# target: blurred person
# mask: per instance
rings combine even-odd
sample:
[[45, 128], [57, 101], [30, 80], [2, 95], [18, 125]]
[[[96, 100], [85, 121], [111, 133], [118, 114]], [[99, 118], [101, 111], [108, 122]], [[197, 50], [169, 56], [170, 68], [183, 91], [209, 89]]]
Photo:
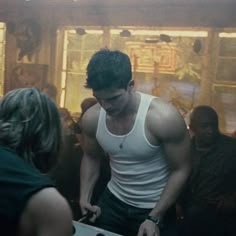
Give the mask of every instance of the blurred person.
[[234, 236], [236, 231], [235, 225], [236, 221], [236, 186], [235, 182], [236, 178], [236, 140], [219, 132], [218, 116], [215, 110], [209, 106], [198, 106], [193, 109], [190, 118], [190, 128], [193, 134], [191, 148], [192, 172], [185, 190], [183, 192], [177, 208], [178, 217], [182, 219], [180, 223], [180, 233], [184, 236], [207, 236], [211, 235], [218, 236]]
[[81, 136], [82, 130], [81, 124], [82, 120], [82, 118], [85, 112], [91, 107], [96, 104], [97, 104], [97, 102], [96, 98], [92, 97], [90, 97], [83, 99], [83, 100], [80, 105], [81, 109], [81, 113], [77, 123], [77, 137], [80, 143], [81, 142], [82, 142]]
[[[80, 204], [83, 215], [92, 211], [91, 222], [96, 221], [97, 226], [122, 235], [155, 236], [164, 235], [174, 235], [174, 223], [167, 213], [172, 207], [187, 178], [190, 171], [189, 152], [189, 135], [183, 118], [175, 108], [158, 98], [135, 91], [132, 76], [130, 59], [127, 55], [119, 51], [112, 51], [107, 49], [99, 51], [93, 55], [87, 67], [87, 87], [91, 89], [98, 103], [85, 112], [82, 119], [83, 158], [81, 164], [81, 177]], [[100, 154], [104, 152], [109, 155], [111, 170], [111, 178], [97, 206], [91, 203], [92, 194], [98, 178], [101, 162]]]
[[64, 135], [65, 134], [67, 135], [74, 134], [75, 134], [77, 127], [77, 125], [72, 116], [70, 112], [67, 108], [59, 108], [59, 111], [62, 122]]
[[78, 141], [76, 135], [77, 124], [74, 121], [69, 110], [66, 108], [59, 108], [59, 112], [62, 123], [63, 139], [61, 150], [58, 157], [58, 162], [56, 166], [50, 171], [49, 175], [54, 182], [56, 187], [61, 194], [66, 198], [69, 203], [72, 210], [74, 220], [77, 220], [81, 215], [80, 209], [77, 203], [77, 198], [78, 200], [79, 194], [78, 181], [80, 173], [79, 171], [82, 154], [82, 148], [78, 145]]
[[90, 97], [86, 98], [82, 101], [81, 106], [81, 115], [82, 117], [84, 113], [91, 107], [96, 104], [97, 104], [97, 99], [93, 97]]
[[48, 96], [56, 102], [57, 96], [57, 92], [58, 94], [57, 88], [54, 84], [50, 83], [49, 84], [48, 82], [44, 84], [42, 88], [42, 92], [46, 93]]
[[31, 88], [24, 88], [11, 91], [4, 96], [0, 102], [0, 225], [1, 235], [16, 236], [30, 235], [35, 236], [68, 236], [72, 235], [72, 215], [68, 204], [64, 198], [58, 193], [53, 184], [45, 174], [55, 164], [61, 142], [61, 127], [59, 114], [56, 106], [52, 100], [46, 95], [37, 89]]

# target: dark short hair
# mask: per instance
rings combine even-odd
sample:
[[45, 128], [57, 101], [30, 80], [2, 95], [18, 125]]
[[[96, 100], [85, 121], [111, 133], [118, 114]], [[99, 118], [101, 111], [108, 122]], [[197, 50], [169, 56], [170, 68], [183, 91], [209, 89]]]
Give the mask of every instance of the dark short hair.
[[114, 51], [107, 49], [102, 49], [94, 54], [88, 64], [87, 69], [87, 74], [86, 87], [94, 90], [98, 90], [105, 89], [113, 87], [118, 88], [126, 88], [128, 84], [132, 77], [131, 63], [129, 57], [124, 53], [120, 51]]
[[61, 124], [58, 110], [52, 99], [42, 92], [35, 88], [22, 88], [20, 89], [16, 89], [9, 92], [1, 99], [0, 104], [0, 145], [13, 149], [16, 153], [24, 159], [29, 162], [42, 171], [46, 171], [55, 163], [61, 144]]
[[205, 105], [201, 105], [194, 108], [190, 115], [190, 125], [192, 126], [197, 123], [198, 120], [202, 117], [209, 117], [212, 122], [218, 127], [218, 117], [217, 113], [212, 107]]

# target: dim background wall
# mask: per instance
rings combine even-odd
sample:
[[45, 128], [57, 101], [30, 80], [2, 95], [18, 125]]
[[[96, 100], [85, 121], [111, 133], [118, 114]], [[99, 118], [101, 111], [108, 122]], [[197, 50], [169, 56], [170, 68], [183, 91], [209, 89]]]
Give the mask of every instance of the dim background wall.
[[[236, 0], [145, 0], [125, 0], [116, 1], [96, 0], [50, 0], [27, 1], [21, 0], [0, 0], [0, 21], [6, 22], [7, 26], [5, 59], [6, 58], [5, 69], [5, 92], [11, 90], [14, 86], [12, 79], [12, 72], [17, 63], [43, 65], [47, 65], [47, 72], [45, 75], [44, 82], [48, 81], [58, 85], [62, 58], [61, 51], [62, 45], [59, 44], [57, 37], [61, 35], [60, 29], [65, 26], [102, 26], [106, 27], [127, 26], [171, 28], [175, 29], [188, 27], [186, 28], [204, 29], [210, 32], [210, 37], [208, 41], [207, 56], [205, 62], [207, 67], [215, 57], [214, 47], [217, 43], [215, 33], [229, 29], [236, 28], [236, 16], [235, 12], [236, 6]], [[41, 28], [41, 42], [31, 61], [24, 58], [21, 61], [17, 60], [18, 53], [15, 35], [9, 30], [12, 23], [18, 25], [26, 19], [33, 19], [38, 22]], [[212, 93], [211, 80], [203, 80], [205, 91], [201, 93], [201, 99], [207, 104], [211, 104], [209, 93]], [[211, 71], [212, 75], [216, 71]]]
[[[0, 20], [8, 23], [18, 23], [27, 18], [32, 18], [37, 20], [41, 26], [42, 30], [42, 40], [40, 48], [36, 54], [33, 63], [40, 64], [45, 64], [49, 66], [47, 80], [52, 81], [56, 80], [55, 75], [56, 31], [60, 26], [73, 25], [93, 25], [107, 26], [126, 25], [133, 26], [188, 27], [198, 27], [217, 28], [232, 27], [236, 26], [236, 15], [234, 11], [236, 4], [234, 0], [218, 1], [211, 0], [209, 1], [193, 1], [195, 0], [186, 1], [182, 0], [176, 1], [118, 1], [70, 1], [32, 1], [0, 0]], [[17, 50], [14, 36], [8, 32], [6, 39], [6, 76], [5, 91], [11, 90], [11, 84], [10, 77], [12, 69], [16, 62], [17, 54]]]

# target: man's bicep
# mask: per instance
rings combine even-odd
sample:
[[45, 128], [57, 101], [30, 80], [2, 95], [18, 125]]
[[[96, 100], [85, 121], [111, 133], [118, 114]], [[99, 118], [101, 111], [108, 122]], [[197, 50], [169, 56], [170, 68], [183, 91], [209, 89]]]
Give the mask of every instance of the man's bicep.
[[94, 117], [91, 118], [90, 114], [89, 114], [84, 115], [82, 122], [82, 130], [81, 141], [82, 139], [81, 145], [84, 152], [88, 155], [92, 156], [96, 155], [101, 152], [102, 152], [102, 150], [96, 138], [96, 128], [97, 130], [96, 123], [96, 119], [94, 119]]
[[96, 156], [102, 153], [103, 153], [103, 151], [96, 138], [96, 137], [84, 134], [83, 135], [83, 143], [82, 148], [84, 152], [84, 153], [90, 156]]
[[179, 135], [176, 130], [175, 132], [174, 136], [167, 139], [167, 140], [163, 142], [165, 151], [167, 155], [166, 156], [168, 160], [173, 168], [178, 168], [183, 165], [188, 164], [189, 164], [190, 160], [190, 139], [188, 131], [183, 126], [183, 130], [179, 131], [179, 133]]

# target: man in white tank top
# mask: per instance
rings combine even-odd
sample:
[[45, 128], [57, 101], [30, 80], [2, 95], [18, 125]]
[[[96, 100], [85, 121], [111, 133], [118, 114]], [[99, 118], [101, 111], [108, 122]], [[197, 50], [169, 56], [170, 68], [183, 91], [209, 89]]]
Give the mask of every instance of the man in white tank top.
[[[83, 215], [91, 211], [93, 214], [90, 220], [97, 222], [97, 226], [123, 235], [153, 236], [166, 235], [170, 227], [164, 219], [164, 227], [160, 227], [160, 223], [165, 216], [168, 209], [175, 204], [176, 199], [186, 181], [190, 171], [189, 150], [189, 137], [184, 120], [175, 108], [156, 97], [136, 92], [132, 78], [130, 58], [120, 51], [112, 51], [105, 49], [94, 54], [87, 67], [87, 87], [92, 89], [94, 95], [99, 103], [92, 107], [84, 114], [82, 122], [84, 156], [81, 165], [81, 189], [80, 204]], [[105, 152], [110, 156], [111, 179], [98, 205], [92, 205], [91, 198], [99, 173], [101, 161], [100, 154]]]

